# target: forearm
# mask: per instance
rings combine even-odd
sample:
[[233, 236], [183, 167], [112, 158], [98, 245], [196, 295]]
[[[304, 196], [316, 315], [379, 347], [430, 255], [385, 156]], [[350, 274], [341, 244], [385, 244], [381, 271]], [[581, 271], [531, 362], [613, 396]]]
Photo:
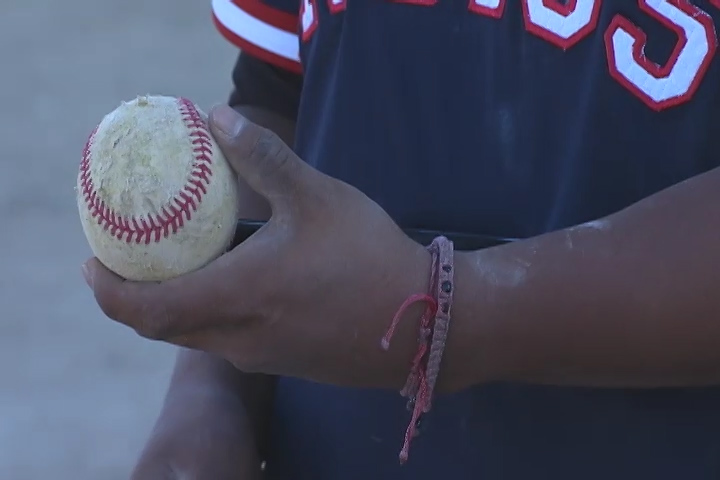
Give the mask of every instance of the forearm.
[[252, 429], [256, 447], [262, 452], [268, 439], [269, 426], [275, 385], [275, 377], [241, 372], [224, 359], [205, 352], [180, 348], [165, 403], [164, 410], [172, 410], [175, 402], [182, 404], [191, 398], [201, 401], [205, 399], [211, 404], [220, 402], [238, 409], [243, 409]]
[[478, 382], [501, 380], [585, 386], [638, 387], [706, 385], [720, 382], [720, 295], [715, 291], [720, 283], [720, 221], [720, 170], [715, 170], [666, 190], [599, 221], [507, 245], [458, 256], [456, 306], [446, 357], [446, 387], [452, 389]]

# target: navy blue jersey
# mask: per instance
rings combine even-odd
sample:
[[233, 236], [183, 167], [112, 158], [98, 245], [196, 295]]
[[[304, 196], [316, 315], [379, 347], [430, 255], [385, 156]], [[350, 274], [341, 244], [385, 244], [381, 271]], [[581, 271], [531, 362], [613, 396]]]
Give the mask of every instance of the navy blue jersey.
[[[527, 237], [606, 216], [662, 189], [717, 166], [720, 162], [720, 59], [717, 51], [720, 0], [354, 0], [213, 0], [214, 13], [221, 32], [248, 53], [298, 76], [297, 132], [295, 149], [302, 158], [326, 173], [354, 185], [376, 201], [402, 226], [465, 231], [511, 237]], [[395, 392], [340, 388], [282, 378], [277, 390], [268, 472], [271, 479], [386, 480], [416, 479], [551, 480], [720, 480], [720, 388], [631, 390], [492, 384], [437, 399], [405, 466], [399, 466], [397, 456], [409, 416], [403, 399]]]

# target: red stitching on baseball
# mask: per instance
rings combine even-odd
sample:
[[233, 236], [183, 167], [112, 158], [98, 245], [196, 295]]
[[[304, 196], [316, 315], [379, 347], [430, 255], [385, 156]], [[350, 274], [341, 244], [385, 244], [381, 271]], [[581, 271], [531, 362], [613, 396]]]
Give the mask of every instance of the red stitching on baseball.
[[127, 243], [146, 244], [157, 242], [182, 228], [185, 222], [190, 220], [206, 193], [212, 174], [212, 157], [213, 149], [211, 137], [205, 122], [192, 102], [180, 97], [177, 102], [182, 119], [188, 129], [192, 144], [194, 157], [192, 169], [184, 186], [168, 203], [161, 207], [161, 214], [140, 216], [127, 218], [120, 215], [100, 197], [94, 187], [90, 172], [91, 156], [90, 152], [98, 127], [93, 130], [83, 150], [82, 159], [80, 166], [80, 183], [85, 202], [90, 213], [105, 230], [120, 240], [124, 239]]

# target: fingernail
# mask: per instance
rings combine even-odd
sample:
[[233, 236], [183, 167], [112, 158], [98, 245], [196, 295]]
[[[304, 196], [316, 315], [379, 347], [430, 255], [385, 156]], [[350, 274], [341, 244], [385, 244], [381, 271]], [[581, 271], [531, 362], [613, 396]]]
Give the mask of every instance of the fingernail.
[[230, 138], [235, 137], [239, 132], [242, 125], [242, 117], [232, 108], [226, 105], [221, 105], [214, 110], [213, 121], [219, 130]]
[[88, 266], [87, 263], [84, 263], [81, 268], [83, 276], [88, 286], [92, 289], [93, 287], [93, 279]]

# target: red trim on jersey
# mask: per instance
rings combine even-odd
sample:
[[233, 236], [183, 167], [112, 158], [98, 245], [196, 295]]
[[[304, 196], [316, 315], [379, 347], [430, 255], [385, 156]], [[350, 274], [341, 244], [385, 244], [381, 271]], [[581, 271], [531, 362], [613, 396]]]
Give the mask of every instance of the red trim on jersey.
[[236, 34], [223, 25], [213, 12], [213, 20], [216, 27], [221, 34], [228, 40], [243, 51], [247, 52], [252, 55], [264, 61], [298, 74], [302, 74], [302, 66], [299, 62], [280, 56], [252, 43]]
[[506, 4], [506, 0], [500, 0], [498, 7], [492, 8], [485, 6], [478, 5], [474, 0], [469, 0], [468, 9], [472, 12], [481, 15], [488, 16], [494, 18], [499, 19], [503, 16]]
[[332, 0], [328, 0], [328, 5], [329, 11], [333, 14], [339, 13], [340, 12], [346, 10], [347, 4], [347, 0], [341, 0], [341, 2], [336, 4]]
[[706, 12], [691, 4], [686, 0], [664, 0], [700, 23], [704, 28], [708, 45], [708, 50], [687, 91], [682, 95], [658, 102], [653, 99], [619, 72], [614, 52], [612, 38], [616, 31], [621, 28], [631, 35], [634, 40], [632, 56], [635, 61], [652, 76], [658, 79], [668, 77], [672, 72], [680, 55], [687, 45], [688, 40], [683, 29], [648, 6], [646, 0], [638, 0], [640, 9], [672, 31], [678, 36], [678, 41], [667, 62], [662, 66], [651, 61], [645, 56], [644, 51], [648, 36], [628, 19], [619, 14], [615, 15], [608, 28], [604, 37], [610, 74], [618, 82], [643, 101], [647, 106], [656, 111], [660, 111], [678, 105], [687, 101], [695, 94], [711, 63], [717, 47], [717, 38], [712, 17]]
[[[549, 30], [532, 22], [529, 12], [528, 0], [521, 0], [526, 30], [535, 35], [564, 50], [567, 50], [585, 38], [597, 27], [602, 0], [593, 0], [593, 8], [590, 20], [588, 23], [568, 38], [564, 38]], [[565, 17], [573, 13], [577, 6], [577, 0], [568, 0], [567, 4], [563, 4], [560, 0], [542, 0], [543, 6]]]
[[720, 0], [710, 0], [710, 3], [717, 8], [720, 8]]
[[268, 24], [291, 33], [297, 33], [298, 21], [298, 15], [283, 11], [265, 4], [260, 0], [232, 0], [232, 3], [250, 15]]
[[[302, 31], [301, 38], [303, 42], [307, 42], [310, 38], [318, 26], [319, 20], [319, 15], [317, 3], [315, 3], [319, 0], [300, 0], [300, 11], [299, 15], [300, 21], [300, 27]], [[305, 16], [305, 4], [308, 3], [312, 9], [312, 21], [310, 25], [306, 29], [303, 24], [302, 20]]]

